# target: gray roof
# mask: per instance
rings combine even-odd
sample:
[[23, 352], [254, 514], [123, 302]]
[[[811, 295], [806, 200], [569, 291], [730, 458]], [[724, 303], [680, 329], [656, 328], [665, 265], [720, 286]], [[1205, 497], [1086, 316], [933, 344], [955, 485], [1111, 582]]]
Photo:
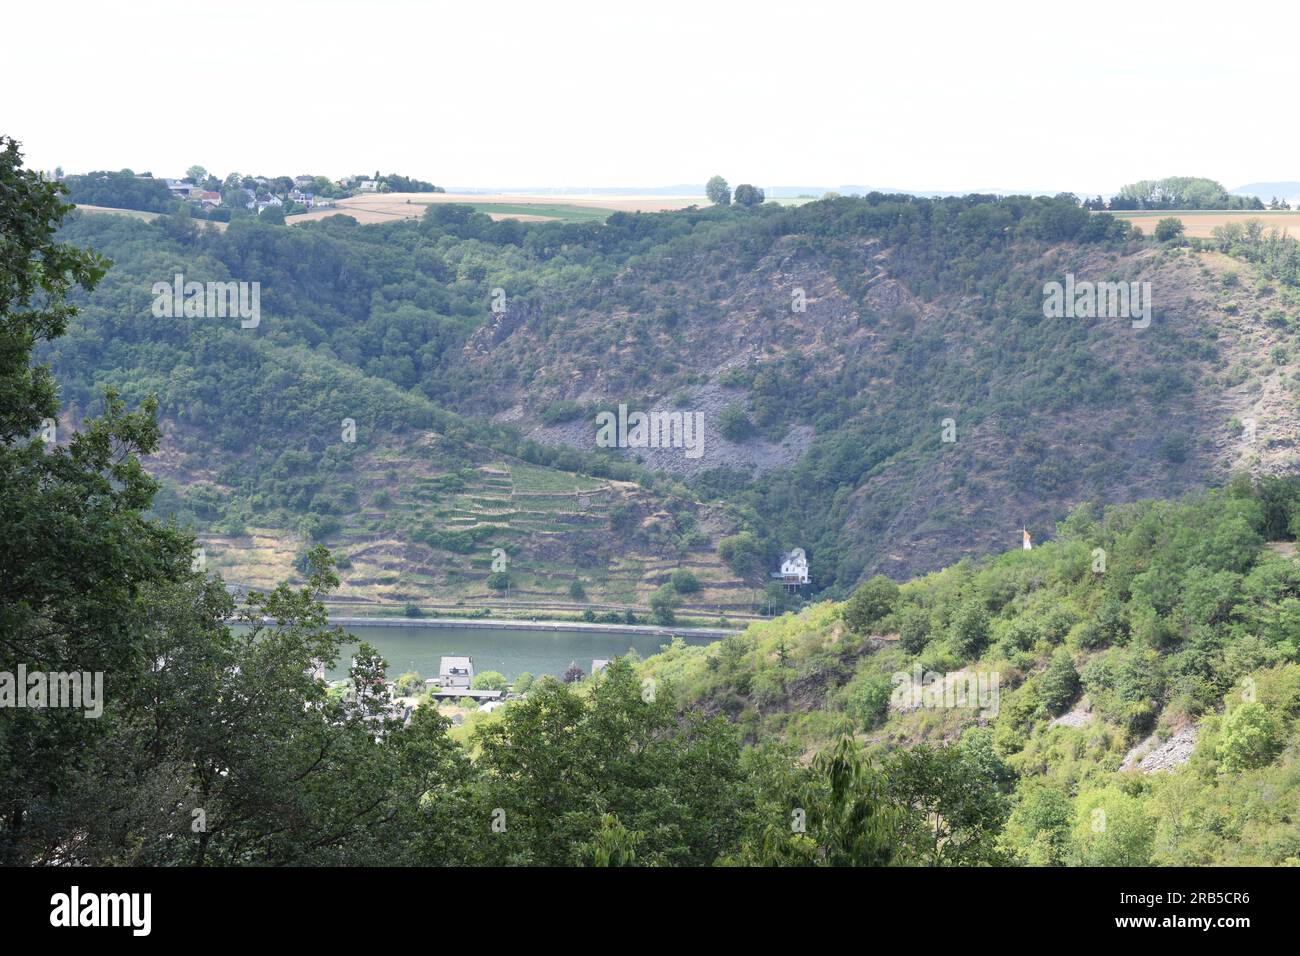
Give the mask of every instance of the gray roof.
[[440, 662], [440, 674], [451, 674], [453, 670], [472, 671], [473, 668], [472, 657], [466, 656], [443, 656]]
[[506, 691], [463, 688], [452, 688], [434, 687], [429, 690], [431, 695], [436, 698], [469, 698], [477, 700], [494, 700], [503, 698]]

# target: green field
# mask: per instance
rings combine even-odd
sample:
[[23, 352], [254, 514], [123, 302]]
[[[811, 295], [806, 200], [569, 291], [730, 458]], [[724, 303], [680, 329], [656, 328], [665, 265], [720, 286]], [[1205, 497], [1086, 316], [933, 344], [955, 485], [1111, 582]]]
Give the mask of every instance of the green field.
[[537, 216], [564, 222], [604, 221], [615, 210], [564, 204], [538, 203], [520, 203], [465, 203], [473, 207], [475, 211], [491, 215], [506, 216]]
[[524, 493], [537, 493], [554, 492], [562, 494], [571, 494], [577, 491], [593, 491], [605, 487], [608, 483], [603, 480], [522, 463], [514, 463], [509, 467], [514, 491]]

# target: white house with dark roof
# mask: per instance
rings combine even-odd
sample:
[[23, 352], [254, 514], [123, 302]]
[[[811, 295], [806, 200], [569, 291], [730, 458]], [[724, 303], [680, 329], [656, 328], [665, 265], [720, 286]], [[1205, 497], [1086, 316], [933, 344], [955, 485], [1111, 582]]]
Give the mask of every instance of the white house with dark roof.
[[803, 549], [798, 547], [784, 553], [781, 559], [780, 570], [772, 573], [772, 578], [777, 579], [788, 588], [795, 588], [810, 583], [807, 558]]

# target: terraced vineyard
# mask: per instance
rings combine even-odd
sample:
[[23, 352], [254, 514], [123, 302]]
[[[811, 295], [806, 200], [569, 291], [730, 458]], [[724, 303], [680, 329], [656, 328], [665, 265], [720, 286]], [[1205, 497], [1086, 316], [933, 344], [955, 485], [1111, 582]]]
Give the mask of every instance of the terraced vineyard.
[[[342, 586], [331, 602], [363, 614], [403, 613], [410, 604], [429, 614], [461, 614], [488, 607], [494, 615], [517, 616], [623, 612], [648, 613], [649, 596], [679, 567], [692, 571], [702, 588], [685, 599], [680, 613], [714, 622], [721, 616], [740, 621], [753, 617], [753, 592], [717, 556], [717, 540], [735, 529], [719, 514], [692, 501], [664, 500], [633, 483], [595, 478], [488, 455], [482, 462], [449, 469], [437, 466], [432, 435], [403, 446], [389, 446], [361, 458], [354, 476], [362, 504], [337, 530], [321, 539], [339, 557]], [[247, 528], [244, 535], [201, 534], [208, 562], [236, 587], [269, 588], [275, 581], [300, 576], [295, 562], [308, 542], [289, 529]]]

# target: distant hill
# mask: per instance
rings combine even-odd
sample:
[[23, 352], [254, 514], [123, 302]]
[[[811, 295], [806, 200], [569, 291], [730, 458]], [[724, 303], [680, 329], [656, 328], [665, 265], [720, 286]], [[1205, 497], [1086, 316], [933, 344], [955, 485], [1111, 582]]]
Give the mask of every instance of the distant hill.
[[768, 196], [775, 198], [792, 198], [802, 196], [812, 196], [818, 198], [829, 192], [845, 196], [864, 196], [873, 192], [889, 195], [909, 195], [928, 198], [958, 197], [971, 194], [992, 195], [1044, 195], [1044, 190], [1020, 188], [993, 187], [955, 191], [929, 190], [891, 186], [850, 184], [834, 186], [783, 186], [765, 187]]
[[[647, 466], [691, 480], [749, 514], [767, 549], [806, 547], [817, 585], [849, 586], [863, 574], [882, 572], [899, 579], [1017, 541], [1022, 523], [1041, 536], [1075, 502], [1160, 496], [1221, 481], [1235, 468], [1291, 471], [1300, 422], [1290, 395], [1296, 296], [1217, 252], [1179, 256], [1150, 244], [1047, 242], [1030, 234], [1031, 203], [976, 203], [955, 217], [967, 225], [951, 232], [926, 219], [935, 206], [840, 200], [774, 213], [724, 239], [674, 248], [670, 267], [654, 254], [628, 265], [613, 287], [549, 306], [540, 314], [491, 335], [480, 329], [465, 357], [480, 385], [462, 396], [466, 414], [503, 414], [537, 441], [594, 451], [595, 437], [582, 419], [550, 425], [554, 408], [603, 408], [633, 390], [651, 409], [678, 406], [751, 423], [753, 433], [736, 441], [717, 439], [694, 461], [660, 448], [637, 452]], [[1065, 274], [1148, 282], [1162, 291], [1152, 327], [1137, 331], [1124, 321], [1044, 321], [1043, 281]], [[1241, 420], [1269, 421], [1269, 437], [1255, 446], [1241, 443]], [[990, 230], [1010, 230], [1019, 240], [996, 239], [975, 222], [987, 213]], [[957, 441], [941, 443], [941, 423], [951, 417]], [[790, 310], [796, 288], [807, 295], [807, 312]]]
[[[770, 185], [754, 182], [770, 198], [820, 197], [829, 192], [845, 196], [864, 196], [874, 192], [889, 195], [910, 195], [928, 198], [957, 197], [971, 194], [994, 195], [1053, 195], [1064, 190], [994, 187], [959, 190], [930, 190], [881, 185], [844, 184], [838, 185]], [[607, 187], [571, 186], [448, 186], [449, 193], [478, 194], [514, 193], [536, 195], [653, 196], [705, 196], [705, 183], [691, 183], [662, 186], [629, 186]], [[1076, 191], [1080, 196], [1093, 193], [1085, 191]]]
[[1254, 196], [1266, 202], [1274, 198], [1280, 198], [1292, 201], [1300, 197], [1300, 181], [1280, 181], [1276, 182], [1262, 182], [1250, 183], [1236, 188], [1231, 191], [1235, 194], [1249, 196]]

